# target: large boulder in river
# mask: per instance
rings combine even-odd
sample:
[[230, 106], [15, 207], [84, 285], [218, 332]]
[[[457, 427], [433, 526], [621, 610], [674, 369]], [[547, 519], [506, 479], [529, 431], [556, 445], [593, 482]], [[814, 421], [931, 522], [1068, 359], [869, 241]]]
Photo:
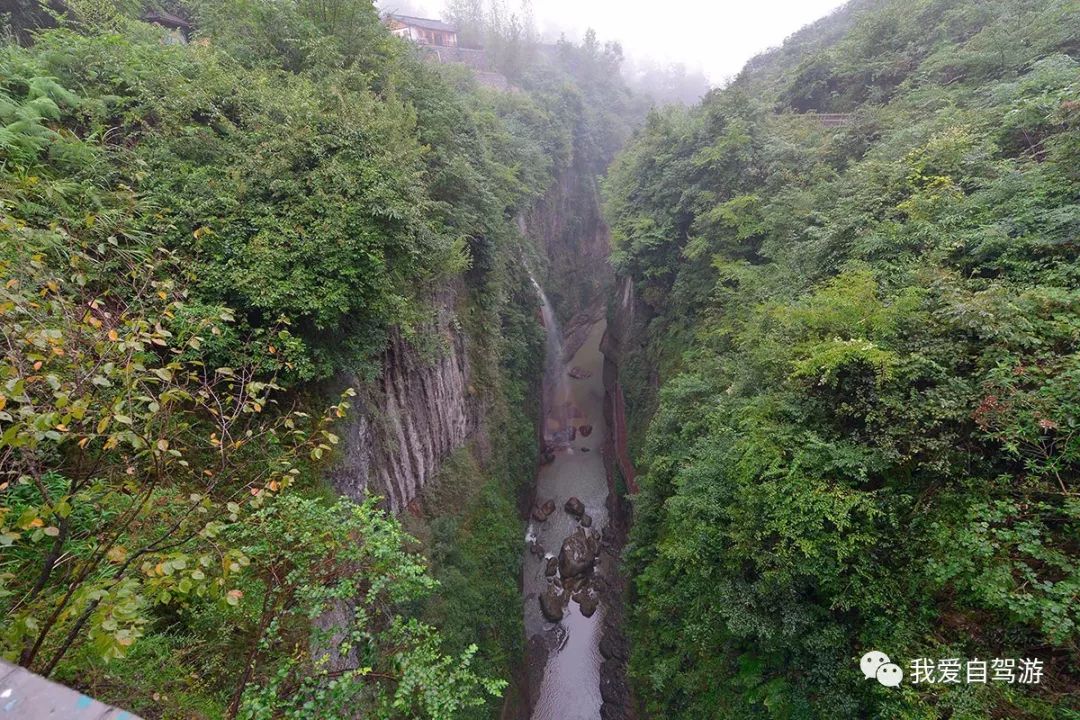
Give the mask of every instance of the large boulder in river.
[[535, 504], [532, 511], [532, 518], [538, 522], [545, 522], [551, 514], [555, 511], [556, 507], [554, 500], [550, 499], [542, 504]]
[[563, 605], [564, 595], [558, 588], [553, 585], [549, 585], [540, 596], [539, 601], [542, 614], [549, 622], [557, 622], [561, 620], [563, 616]]
[[578, 519], [579, 519], [585, 514], [585, 507], [581, 500], [576, 497], [572, 497], [567, 500], [564, 507], [567, 513]]
[[589, 437], [591, 434], [593, 429], [592, 425], [585, 424], [580, 426], [579, 430], [581, 437]]
[[575, 533], [565, 539], [562, 545], [559, 556], [559, 570], [562, 578], [569, 578], [585, 574], [593, 568], [596, 551], [595, 543], [590, 543], [585, 531], [579, 528]]
[[582, 589], [574, 594], [573, 598], [579, 605], [580, 611], [585, 618], [591, 617], [595, 612], [599, 603], [599, 596], [594, 592], [588, 589]]
[[570, 577], [563, 580], [563, 585], [566, 590], [571, 593], [575, 593], [587, 587], [590, 579], [584, 575], [574, 577]]
[[545, 577], [553, 577], [557, 574], [558, 570], [558, 558], [552, 557], [547, 559], [546, 563], [545, 572]]
[[586, 542], [594, 557], [598, 557], [601, 549], [601, 535], [594, 530], [586, 530], [579, 527], [578, 532], [582, 533], [586, 537]]

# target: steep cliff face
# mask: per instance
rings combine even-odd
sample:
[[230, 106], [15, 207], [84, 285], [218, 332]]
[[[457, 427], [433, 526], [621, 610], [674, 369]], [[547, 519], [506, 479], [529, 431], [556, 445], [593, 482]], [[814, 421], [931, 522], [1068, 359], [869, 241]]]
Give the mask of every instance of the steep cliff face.
[[567, 322], [576, 313], [586, 309], [599, 300], [612, 283], [613, 273], [609, 262], [610, 248], [610, 234], [601, 214], [596, 174], [588, 168], [586, 161], [580, 160], [560, 175], [557, 181], [541, 200], [534, 205], [524, 218], [525, 233], [536, 241], [548, 259], [550, 269], [544, 286], [562, 322]]
[[627, 404], [620, 369], [626, 363], [636, 344], [642, 345], [641, 328], [638, 318], [638, 306], [632, 278], [618, 276], [614, 292], [607, 307], [607, 326], [601, 346], [604, 357], [605, 414], [608, 424], [611, 429], [611, 459], [616, 466], [629, 492], [637, 493], [636, 475], [629, 450], [629, 430], [627, 416]]
[[613, 429], [615, 459], [630, 491], [636, 492], [632, 462], [633, 451], [642, 448], [649, 420], [652, 416], [657, 402], [659, 387], [658, 361], [649, 343], [649, 324], [653, 319], [653, 311], [637, 294], [634, 278], [624, 275], [616, 275], [614, 290], [609, 299], [607, 309], [608, 326], [602, 349], [605, 355], [605, 385], [609, 401], [610, 422]]
[[[434, 320], [416, 335], [438, 339], [437, 348], [420, 350], [396, 332], [381, 359], [382, 372], [374, 382], [368, 384], [354, 377], [339, 378], [339, 385], [353, 387], [360, 398], [343, 433], [344, 446], [341, 460], [331, 475], [336, 490], [354, 499], [379, 494], [394, 513], [402, 512], [436, 476], [449, 454], [477, 439], [476, 447], [486, 447], [485, 422], [488, 408], [474, 387], [473, 347], [479, 344], [456, 321], [456, 312], [468, 289], [458, 280], [433, 293]], [[561, 173], [549, 191], [518, 220], [518, 229], [547, 257], [547, 285], [558, 313], [567, 320], [578, 314], [581, 321], [602, 311], [602, 299], [614, 279], [609, 262], [610, 236], [600, 211], [596, 177], [584, 167], [572, 166]], [[568, 347], [574, 347], [574, 326], [588, 327], [582, 322], [570, 322]]]
[[484, 420], [482, 404], [471, 385], [473, 370], [469, 352], [470, 339], [455, 321], [455, 309], [465, 288], [458, 282], [439, 290], [433, 300], [437, 315], [420, 336], [438, 338], [440, 347], [421, 351], [398, 333], [394, 334], [382, 358], [382, 373], [374, 383], [362, 383], [356, 378], [342, 378], [341, 383], [356, 388], [360, 400], [344, 432], [345, 445], [341, 461], [331, 475], [338, 492], [357, 499], [375, 494], [382, 496], [393, 513], [401, 512], [438, 473], [443, 461], [477, 434]]

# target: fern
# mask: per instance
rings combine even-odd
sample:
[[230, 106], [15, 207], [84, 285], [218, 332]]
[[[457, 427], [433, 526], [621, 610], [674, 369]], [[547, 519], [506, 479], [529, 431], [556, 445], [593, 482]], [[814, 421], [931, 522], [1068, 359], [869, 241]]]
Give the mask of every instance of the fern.
[[[62, 117], [61, 104], [74, 109], [81, 103], [78, 96], [59, 85], [55, 78], [44, 76], [19, 77], [27, 68], [0, 67], [1, 75], [7, 79], [8, 87], [0, 87], [0, 160], [13, 159], [20, 163], [31, 163], [53, 143], [60, 141], [61, 136], [47, 125], [47, 121], [59, 121]], [[25, 90], [21, 93], [17, 92], [20, 87]]]

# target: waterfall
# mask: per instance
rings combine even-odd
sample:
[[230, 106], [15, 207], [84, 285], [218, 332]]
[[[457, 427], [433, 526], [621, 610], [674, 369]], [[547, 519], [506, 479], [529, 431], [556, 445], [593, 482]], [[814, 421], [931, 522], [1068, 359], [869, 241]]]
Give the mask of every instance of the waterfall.
[[562, 335], [553, 309], [543, 289], [530, 271], [529, 277], [538, 294], [541, 304], [541, 314], [546, 333], [545, 362], [545, 382], [556, 382], [562, 373]]
[[545, 360], [543, 386], [543, 394], [545, 425], [544, 430], [545, 444], [551, 446], [564, 445], [569, 442], [569, 420], [567, 416], [568, 392], [568, 383], [564, 366], [562, 332], [553, 308], [541, 285], [529, 270], [529, 277], [541, 301], [541, 315], [545, 330]]

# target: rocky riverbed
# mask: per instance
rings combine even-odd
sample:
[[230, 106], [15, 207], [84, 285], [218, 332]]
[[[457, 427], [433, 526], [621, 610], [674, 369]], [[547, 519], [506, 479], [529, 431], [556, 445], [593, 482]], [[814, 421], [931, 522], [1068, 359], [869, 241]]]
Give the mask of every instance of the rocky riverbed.
[[545, 388], [544, 448], [527, 530], [524, 577], [525, 625], [528, 638], [528, 667], [532, 720], [604, 720], [626, 717], [629, 698], [624, 679], [625, 643], [611, 625], [621, 616], [615, 572], [617, 551], [609, 523], [609, 488], [603, 450], [610, 443], [604, 413], [603, 358], [599, 348], [606, 324], [602, 317], [583, 318], [567, 334], [572, 339], [564, 357], [561, 333], [553, 343], [550, 333], [560, 333], [553, 317], [546, 311], [544, 318], [549, 334], [548, 359]]

